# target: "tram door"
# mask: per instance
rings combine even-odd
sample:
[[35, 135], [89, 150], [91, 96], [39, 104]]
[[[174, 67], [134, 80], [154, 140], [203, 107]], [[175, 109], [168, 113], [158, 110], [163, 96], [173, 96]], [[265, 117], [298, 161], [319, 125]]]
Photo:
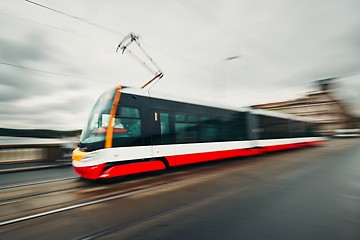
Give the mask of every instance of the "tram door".
[[152, 156], [155, 158], [159, 157], [163, 157], [171, 153], [171, 149], [167, 148], [169, 147], [164, 146], [164, 144], [171, 143], [170, 140], [171, 135], [170, 134], [170, 114], [165, 112], [153, 111], [153, 117], [152, 138], [151, 140], [152, 144]]
[[153, 116], [152, 137], [152, 145], [159, 145], [166, 144], [170, 143], [170, 117], [169, 113], [161, 112], [157, 111], [153, 111]]

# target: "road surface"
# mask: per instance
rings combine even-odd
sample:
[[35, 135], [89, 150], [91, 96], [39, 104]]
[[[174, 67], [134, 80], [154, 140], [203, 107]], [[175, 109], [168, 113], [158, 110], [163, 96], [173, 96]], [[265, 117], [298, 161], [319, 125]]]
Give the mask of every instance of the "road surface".
[[283, 152], [243, 159], [237, 159], [176, 169], [165, 173], [151, 174], [119, 179], [111, 182], [94, 183], [73, 178], [22, 186], [3, 187], [0, 196], [0, 239], [328, 239], [360, 239], [360, 139], [341, 139], [331, 141], [324, 146]]

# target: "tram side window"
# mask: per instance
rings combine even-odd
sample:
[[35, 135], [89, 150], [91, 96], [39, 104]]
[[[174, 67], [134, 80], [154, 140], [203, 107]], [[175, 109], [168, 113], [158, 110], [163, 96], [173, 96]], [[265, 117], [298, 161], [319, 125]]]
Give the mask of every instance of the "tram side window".
[[176, 143], [187, 143], [202, 142], [225, 141], [229, 141], [242, 140], [246, 139], [245, 121], [243, 116], [234, 115], [224, 116], [200, 116], [181, 114], [175, 114], [175, 123]]
[[183, 114], [176, 114], [175, 117], [175, 139], [176, 143], [187, 143], [196, 142], [198, 141], [197, 124], [197, 117], [195, 116], [190, 116]]
[[289, 120], [290, 136], [293, 137], [304, 137], [305, 135], [305, 123], [300, 121], [297, 121]]
[[262, 130], [261, 135], [261, 139], [283, 138], [285, 138], [289, 137], [289, 133], [288, 124], [286, 119], [277, 118], [273, 117], [263, 116], [260, 115], [260, 126]]
[[167, 113], [160, 113], [160, 117], [161, 131], [161, 135], [168, 135], [170, 131], [169, 130], [169, 114]]
[[210, 142], [219, 140], [221, 137], [221, 131], [219, 121], [214, 117], [201, 117], [201, 125], [200, 138], [201, 142]]
[[318, 134], [318, 126], [316, 124], [310, 123], [305, 123], [306, 126], [305, 133], [304, 135], [308, 137], [310, 137], [317, 136]]
[[228, 116], [223, 116], [201, 117], [201, 125], [200, 138], [201, 142], [224, 141], [231, 141], [242, 140], [246, 139], [246, 132], [244, 118], [241, 118], [241, 116], [235, 116], [232, 115]]
[[127, 107], [119, 107], [116, 114], [114, 121], [114, 130], [113, 134], [114, 138], [121, 137], [141, 137], [141, 124], [140, 113], [139, 109], [135, 108]]
[[234, 114], [236, 115], [231, 115], [227, 117], [225, 117], [223, 122], [221, 126], [222, 128], [222, 132], [221, 130], [222, 135], [222, 139], [220, 140], [227, 141], [243, 140], [247, 139], [247, 136], [245, 123], [245, 119], [243, 114]]
[[170, 134], [170, 117], [168, 113], [160, 113], [160, 124], [161, 142], [163, 144], [167, 144], [172, 143], [172, 137]]

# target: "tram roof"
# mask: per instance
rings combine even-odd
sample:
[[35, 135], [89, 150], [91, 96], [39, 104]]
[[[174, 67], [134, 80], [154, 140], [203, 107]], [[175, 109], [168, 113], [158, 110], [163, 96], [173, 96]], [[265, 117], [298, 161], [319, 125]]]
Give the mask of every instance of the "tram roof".
[[260, 109], [253, 109], [249, 107], [241, 107], [213, 102], [204, 100], [167, 94], [154, 91], [150, 91], [143, 89], [132, 87], [123, 87], [121, 90], [122, 93], [132, 94], [140, 96], [149, 97], [165, 100], [167, 100], [186, 103], [204, 106], [224, 109], [243, 112], [250, 112], [254, 114], [259, 115], [274, 117], [294, 120], [299, 121], [314, 122], [314, 119], [284, 113], [280, 112], [264, 110]]
[[274, 111], [265, 110], [261, 109], [254, 109], [250, 108], [249, 111], [254, 114], [259, 115], [267, 116], [272, 117], [282, 118], [289, 119], [297, 121], [314, 122], [315, 120], [315, 119], [308, 117], [298, 116], [290, 114]]
[[125, 93], [132, 94], [147, 97], [157, 98], [158, 99], [167, 100], [185, 103], [204, 106], [218, 108], [237, 111], [245, 112], [249, 111], [249, 108], [239, 107], [233, 105], [229, 105], [198, 99], [189, 97], [179, 96], [164, 93], [153, 91], [147, 91], [147, 90], [130, 87], [125, 87], [121, 89], [121, 93]]

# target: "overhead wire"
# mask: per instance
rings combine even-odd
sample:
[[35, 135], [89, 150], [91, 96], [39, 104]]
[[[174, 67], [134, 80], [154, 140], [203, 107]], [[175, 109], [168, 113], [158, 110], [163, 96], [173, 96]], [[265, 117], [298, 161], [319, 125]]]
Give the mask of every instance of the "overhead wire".
[[[210, 23], [210, 25], [218, 29], [239, 43], [244, 46], [243, 51], [247, 51], [248, 47], [252, 47], [252, 52], [258, 52], [260, 56], [270, 55], [283, 62], [286, 62], [290, 60], [276, 52], [273, 51], [268, 47], [253, 37], [252, 38], [249, 34], [245, 34], [237, 27], [232, 24], [227, 23], [227, 22], [220, 18], [215, 14], [205, 9], [201, 6], [193, 1], [174, 0], [184, 7], [196, 15], [200, 18]], [[236, 34], [241, 35], [241, 37], [234, 35]], [[260, 49], [260, 51], [255, 49]]]
[[[48, 10], [53, 11], [59, 14], [61, 14], [65, 16], [70, 17], [77, 20], [94, 26], [120, 36], [121, 37], [125, 37], [126, 34], [121, 33], [102, 25], [89, 21], [85, 19], [59, 10], [30, 0], [24, 0], [27, 2], [36, 6], [47, 9]], [[151, 44], [145, 44], [151, 48], [155, 49], [157, 51], [161, 51], [162, 53], [172, 57], [174, 57], [179, 60], [183, 61], [187, 63], [190, 61], [199, 66], [204, 70], [208, 71], [208, 70], [207, 66], [191, 58], [182, 56], [176, 53], [170, 52], [169, 50], [165, 50]]]
[[36, 6], [58, 13], [77, 20], [80, 21], [81, 21], [94, 26], [103, 30], [111, 33], [117, 35], [121, 36], [125, 36], [125, 35], [119, 32], [104, 26], [87, 20], [83, 18], [72, 15], [62, 11], [56, 9], [51, 7], [45, 6], [47, 5], [40, 4], [36, 2], [28, 0], [24, 0], [27, 2]]
[[54, 29], [61, 31], [67, 32], [70, 33], [74, 33], [70, 31], [62, 28], [57, 27], [42, 23], [34, 21], [20, 17], [11, 15], [6, 13], [0, 12], [0, 16], [1, 15], [12, 18], [23, 21], [38, 25], [45, 27], [51, 28]]
[[[102, 25], [93, 22], [88, 20], [68, 13], [46, 5], [33, 1], [29, 0], [24, 1], [28, 3], [38, 7], [43, 8], [50, 11], [55, 12], [62, 15], [93, 26], [105, 31], [109, 32], [118, 36], [125, 36], [125, 34], [119, 32]], [[173, 53], [150, 44], [146, 44], [150, 46], [149, 47], [161, 52], [169, 56], [174, 57], [178, 60], [180, 60], [187, 63], [188, 65], [189, 61], [190, 61], [198, 67], [198, 69], [202, 69], [205, 73], [209, 71], [209, 69], [208, 65], [207, 65], [195, 60], [188, 57], [181, 56], [178, 54]], [[73, 32], [69, 31], [65, 30], [65, 32], [71, 33]], [[131, 56], [135, 59], [137, 57]], [[143, 51], [141, 47], [140, 45], [140, 49]], [[109, 48], [108, 46], [105, 47]]]
[[55, 30], [62, 31], [80, 38], [86, 38], [86, 40], [99, 45], [106, 48], [110, 52], [112, 52], [113, 47], [106, 44], [106, 43], [98, 41], [92, 38], [87, 38], [89, 37], [80, 34], [74, 31], [54, 26], [47, 24], [45, 24], [35, 21], [20, 17], [15, 16], [1, 12], [0, 11], [0, 15], [1, 15], [12, 18], [18, 20], [26, 22], [31, 24], [38, 25], [43, 27], [48, 28]]
[[[292, 58], [287, 57], [278, 52], [273, 51], [273, 50], [264, 44], [248, 34], [244, 34], [240, 31], [238, 27], [228, 23], [222, 19], [221, 19], [215, 14], [209, 11], [193, 1], [175, 0], [175, 1], [192, 12], [200, 18], [210, 23], [214, 27], [220, 30], [226, 34], [234, 39], [239, 41], [240, 44], [250, 46], [253, 52], [258, 53], [257, 56], [261, 56], [264, 60], [268, 56], [279, 61], [279, 64], [286, 64], [292, 60]], [[297, 83], [296, 86], [304, 86], [303, 81], [301, 83]], [[236, 36], [234, 33], [241, 34], [242, 38]], [[308, 79], [306, 82], [308, 85], [312, 80]], [[285, 79], [293, 79], [294, 77], [290, 76]], [[248, 49], [248, 47], [245, 47], [244, 50]], [[348, 75], [353, 75], [352, 73]]]
[[89, 78], [85, 78], [78, 76], [70, 75], [59, 73], [49, 71], [38, 69], [28, 67], [11, 63], [5, 62], [0, 60], [0, 64], [3, 65], [11, 67], [23, 69], [37, 72], [54, 75], [59, 76], [84, 80], [86, 80], [103, 83], [112, 84], [114, 83], [112, 83], [103, 81]]

